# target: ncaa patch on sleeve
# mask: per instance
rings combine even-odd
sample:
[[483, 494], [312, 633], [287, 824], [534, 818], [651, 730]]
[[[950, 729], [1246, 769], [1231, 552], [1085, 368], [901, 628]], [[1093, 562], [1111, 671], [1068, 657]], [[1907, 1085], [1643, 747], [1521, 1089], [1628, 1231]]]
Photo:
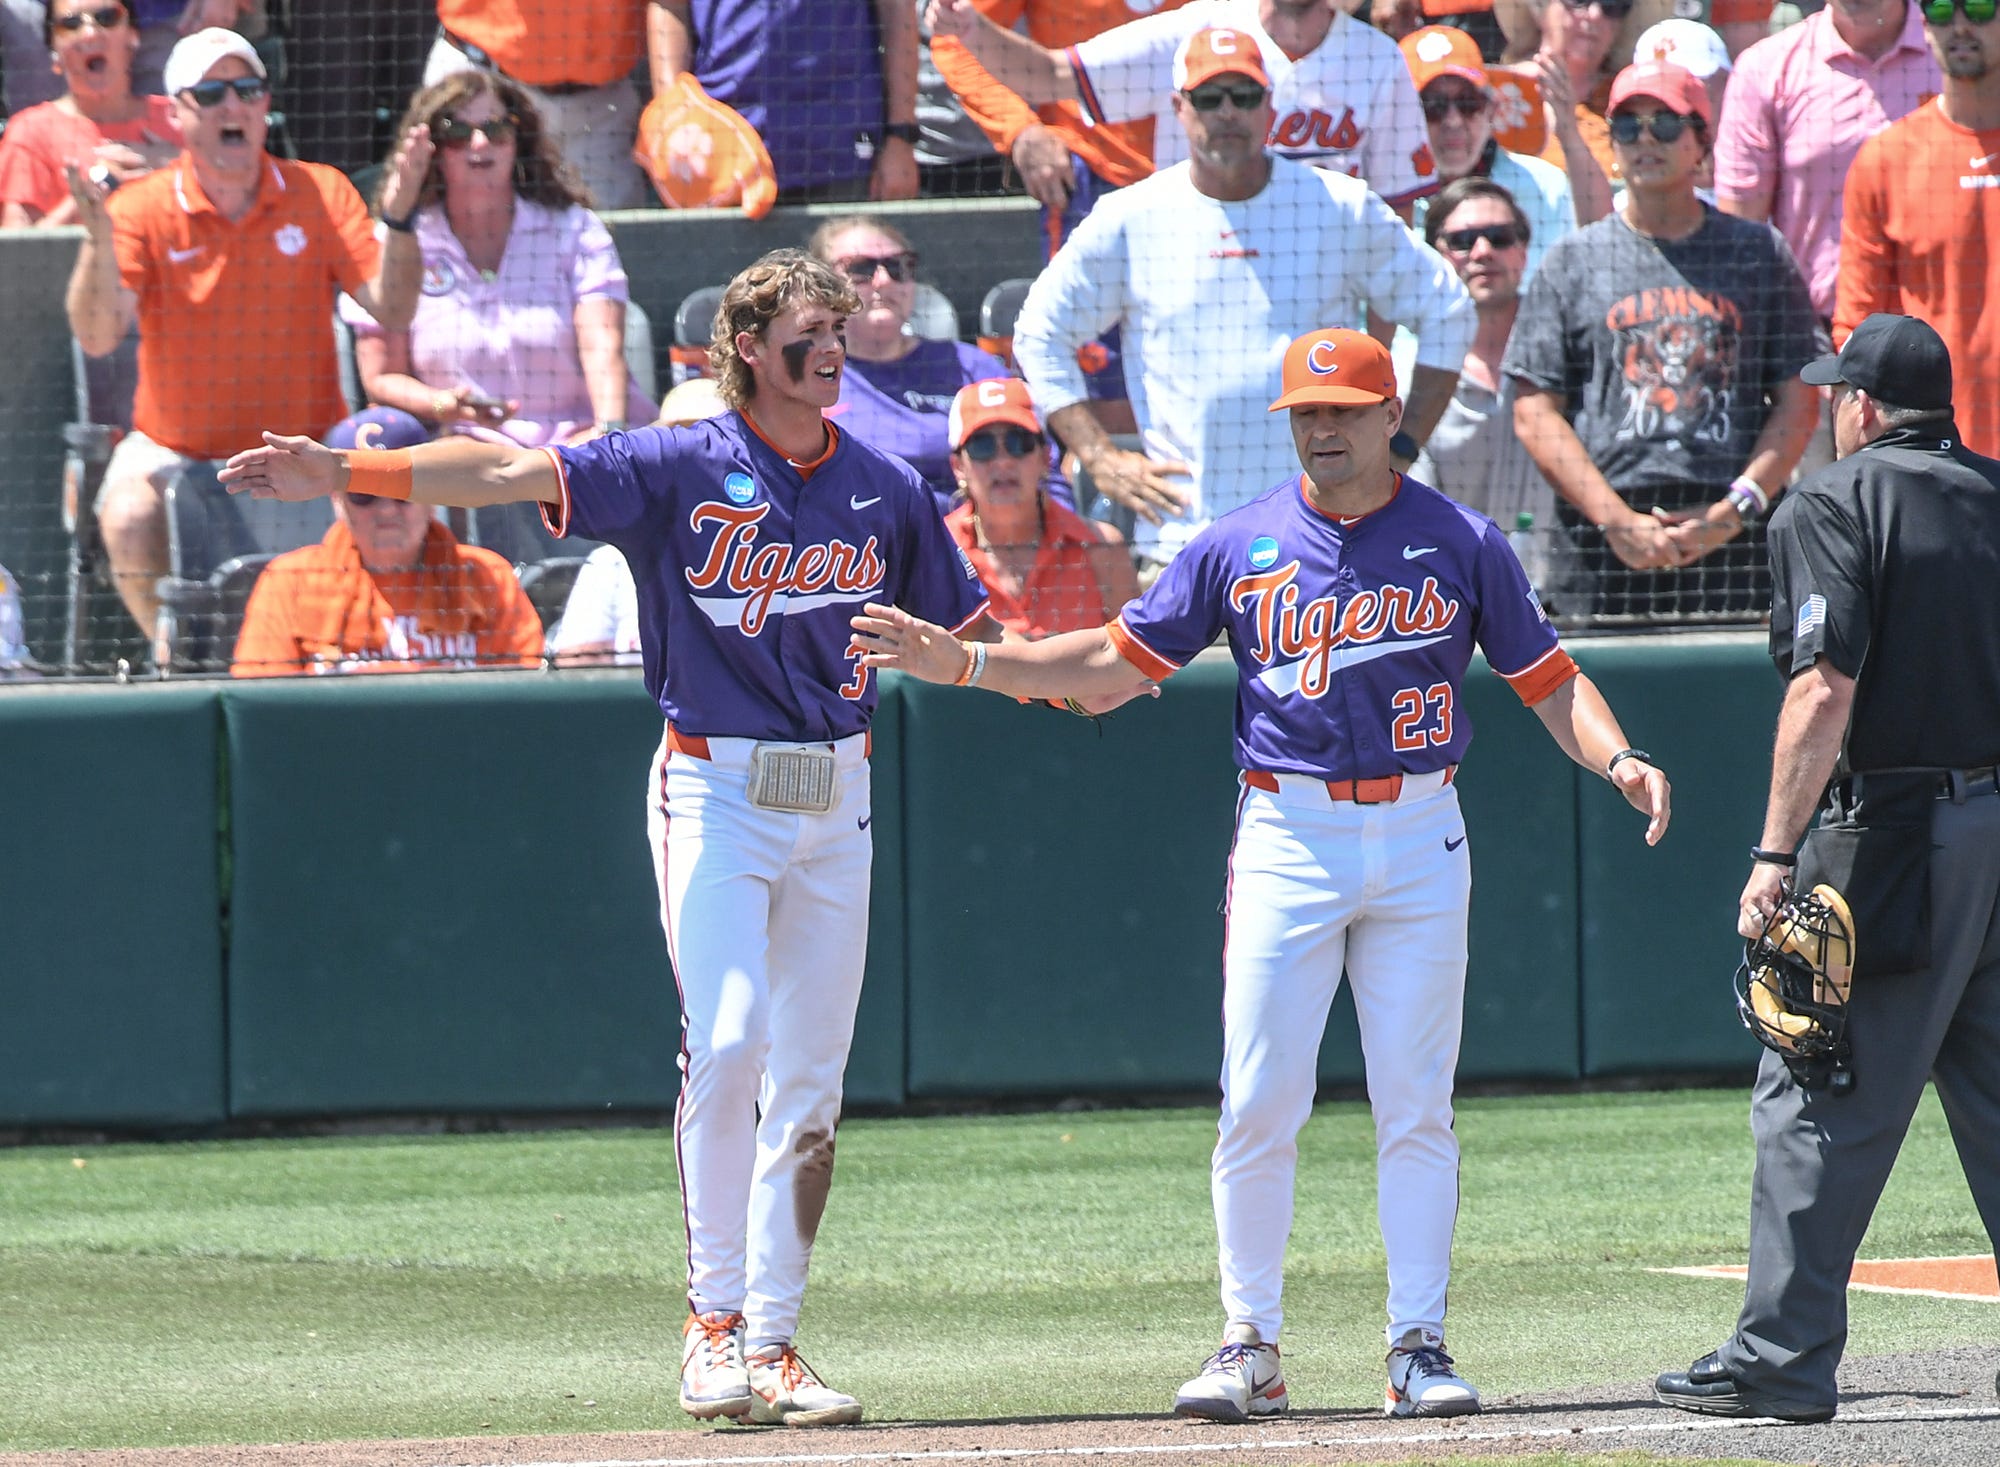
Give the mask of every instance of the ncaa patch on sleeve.
[[1811, 592], [1798, 607], [1795, 629], [1795, 640], [1803, 640], [1811, 633], [1823, 627], [1826, 617], [1826, 601], [1823, 595]]

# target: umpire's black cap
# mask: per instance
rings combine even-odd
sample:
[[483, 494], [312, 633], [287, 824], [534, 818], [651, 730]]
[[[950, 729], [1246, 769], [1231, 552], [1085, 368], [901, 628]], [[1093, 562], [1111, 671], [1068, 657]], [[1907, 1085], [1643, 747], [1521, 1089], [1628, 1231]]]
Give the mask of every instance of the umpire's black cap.
[[1820, 357], [1801, 370], [1801, 380], [1813, 386], [1850, 385], [1889, 405], [1920, 410], [1948, 411], [1952, 406], [1952, 366], [1949, 353], [1939, 334], [1924, 321], [1907, 316], [1875, 312], [1856, 326], [1839, 353]]

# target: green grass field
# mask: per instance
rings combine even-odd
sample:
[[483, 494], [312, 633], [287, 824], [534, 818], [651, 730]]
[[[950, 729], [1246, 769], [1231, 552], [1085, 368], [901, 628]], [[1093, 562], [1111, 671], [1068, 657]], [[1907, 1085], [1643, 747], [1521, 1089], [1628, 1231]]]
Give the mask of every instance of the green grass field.
[[[688, 1424], [676, 1407], [683, 1246], [668, 1132], [595, 1132], [24, 1148], [0, 1152], [0, 1447], [16, 1449], [670, 1428]], [[883, 1421], [1160, 1413], [1220, 1331], [1206, 1165], [1215, 1122], [1207, 1109], [856, 1121], [841, 1129], [838, 1177], [822, 1232], [800, 1342], [807, 1356]], [[1713, 1346], [1734, 1318], [1736, 1285], [1647, 1273], [1648, 1266], [1742, 1261], [1750, 1158], [1744, 1095], [1715, 1091], [1463, 1101], [1464, 1187], [1450, 1323], [1453, 1352], [1489, 1396], [1645, 1378]], [[1360, 1105], [1325, 1105], [1305, 1132], [1287, 1303], [1286, 1369], [1299, 1407], [1362, 1407], [1380, 1400], [1383, 1267], [1374, 1206], [1372, 1130]], [[1987, 1248], [1934, 1101], [1925, 1103], [1863, 1256], [1957, 1255]], [[1991, 1340], [1995, 1306], [1864, 1294], [1854, 1299], [1855, 1354]]]

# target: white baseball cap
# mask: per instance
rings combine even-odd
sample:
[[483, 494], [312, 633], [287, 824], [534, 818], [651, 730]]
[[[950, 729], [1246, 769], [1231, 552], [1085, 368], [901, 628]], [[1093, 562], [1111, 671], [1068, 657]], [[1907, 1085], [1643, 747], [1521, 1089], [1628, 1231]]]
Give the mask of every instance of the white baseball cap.
[[1682, 68], [1704, 81], [1719, 72], [1726, 73], [1733, 69], [1725, 43], [1716, 31], [1701, 22], [1677, 17], [1660, 21], [1641, 33], [1633, 48], [1633, 65], [1673, 64]]
[[202, 81], [217, 63], [229, 57], [238, 57], [247, 63], [258, 78], [267, 78], [266, 68], [250, 42], [237, 31], [219, 27], [209, 27], [182, 38], [173, 48], [163, 68], [163, 87], [168, 96], [175, 96]]

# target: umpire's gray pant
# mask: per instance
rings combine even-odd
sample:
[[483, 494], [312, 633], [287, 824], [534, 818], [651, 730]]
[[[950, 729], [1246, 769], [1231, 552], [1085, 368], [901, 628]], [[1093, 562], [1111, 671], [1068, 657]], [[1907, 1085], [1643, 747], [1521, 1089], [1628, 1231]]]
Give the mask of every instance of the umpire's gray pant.
[[[1923, 973], [1854, 984], [1849, 1009], [1855, 1088], [1846, 1096], [1798, 1087], [1776, 1054], [1766, 1052], [1753, 1092], [1751, 1116], [1756, 1148], [1747, 1293], [1735, 1332], [1719, 1352], [1722, 1363], [1742, 1385], [1787, 1401], [1815, 1407], [1837, 1402], [1836, 1371], [1847, 1337], [1846, 1288], [1852, 1264], [1928, 1078], [1934, 1079], [1967, 1180], [1990, 1239], [2000, 1237], [2000, 797], [1990, 790], [1958, 802], [1938, 800], [1933, 816], [1932, 969]], [[1865, 953], [1869, 933], [1857, 931], [1857, 948]]]

